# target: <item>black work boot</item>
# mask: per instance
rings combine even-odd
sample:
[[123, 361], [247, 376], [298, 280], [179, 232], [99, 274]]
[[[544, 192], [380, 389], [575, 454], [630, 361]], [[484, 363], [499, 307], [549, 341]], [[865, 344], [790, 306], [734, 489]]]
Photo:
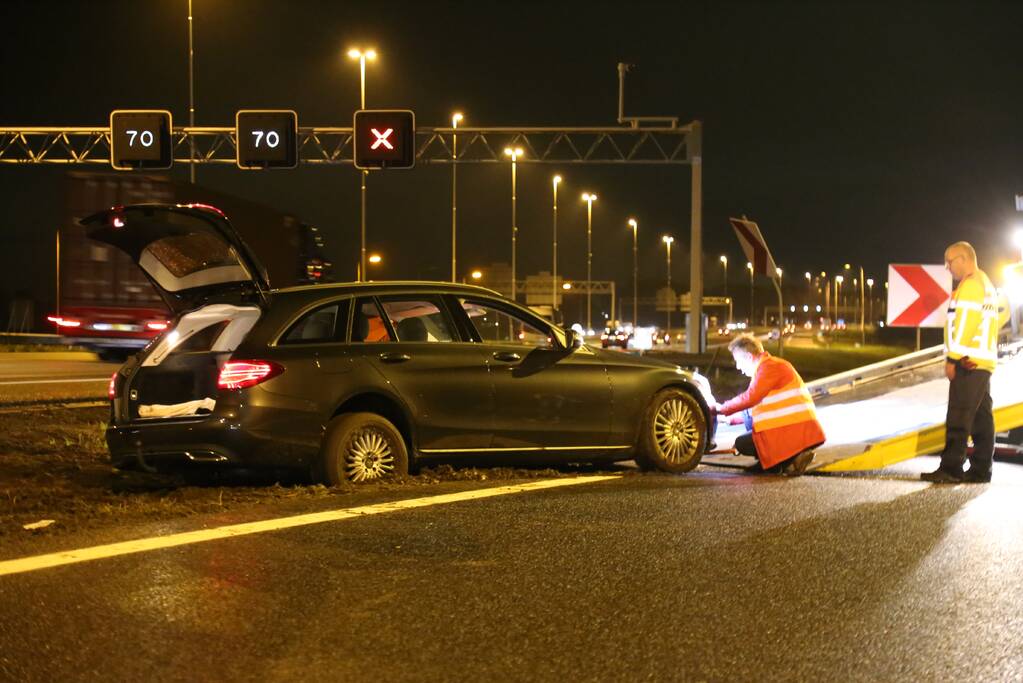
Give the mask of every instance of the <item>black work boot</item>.
[[956, 471], [944, 468], [943, 466], [939, 466], [935, 471], [923, 473], [920, 476], [921, 480], [939, 484], [954, 484], [963, 483], [965, 474], [961, 471]]
[[990, 483], [992, 476], [991, 469], [981, 468], [976, 468], [972, 466], [964, 475], [963, 481], [969, 483]]
[[812, 448], [801, 452], [787, 461], [781, 472], [786, 476], [801, 476], [809, 465], [813, 460], [815, 452]]

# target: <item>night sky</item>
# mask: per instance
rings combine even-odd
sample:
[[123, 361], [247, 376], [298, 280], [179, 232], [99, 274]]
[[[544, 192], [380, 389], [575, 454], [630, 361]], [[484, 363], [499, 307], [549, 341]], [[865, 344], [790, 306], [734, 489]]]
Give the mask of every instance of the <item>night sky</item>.
[[[421, 126], [446, 126], [457, 109], [471, 126], [614, 125], [617, 112], [617, 61], [632, 62], [626, 113], [704, 121], [704, 239], [707, 264], [706, 294], [721, 293], [720, 254], [729, 254], [733, 292], [747, 285], [744, 259], [726, 218], [743, 213], [758, 221], [785, 276], [861, 263], [880, 280], [889, 262], [941, 262], [943, 247], [958, 238], [972, 241], [992, 276], [1012, 257], [1009, 226], [1016, 220], [1013, 195], [1023, 192], [1023, 54], [1019, 42], [1023, 3], [821, 3], [387, 2], [194, 0], [198, 125], [231, 125], [239, 108], [294, 108], [302, 125], [349, 125], [358, 103], [358, 66], [343, 55], [351, 45], [374, 46], [381, 58], [368, 69], [368, 106], [412, 108]], [[0, 7], [5, 29], [0, 51], [5, 73], [0, 125], [105, 125], [112, 108], [167, 108], [180, 126], [187, 122], [187, 0], [56, 2], [7, 2]], [[578, 194], [594, 190], [594, 279], [615, 279], [623, 292], [631, 288], [631, 214], [640, 220], [641, 293], [649, 297], [665, 278], [661, 234], [674, 233], [673, 282], [688, 282], [689, 167], [563, 167], [522, 164], [519, 175], [520, 275], [550, 269], [550, 177], [563, 174], [559, 270], [577, 278], [585, 273], [585, 207]], [[450, 166], [424, 166], [370, 176], [369, 245], [386, 259], [379, 278], [449, 277]], [[358, 256], [358, 178], [353, 168], [337, 166], [254, 173], [231, 167], [200, 167], [198, 182], [288, 211], [322, 228], [341, 277], [352, 277]], [[15, 244], [0, 255], [0, 293], [28, 287], [42, 300], [52, 295], [52, 247], [60, 168], [35, 166], [0, 167], [0, 209], [4, 234]], [[459, 175], [460, 272], [510, 258], [510, 173], [501, 167], [462, 166]]]

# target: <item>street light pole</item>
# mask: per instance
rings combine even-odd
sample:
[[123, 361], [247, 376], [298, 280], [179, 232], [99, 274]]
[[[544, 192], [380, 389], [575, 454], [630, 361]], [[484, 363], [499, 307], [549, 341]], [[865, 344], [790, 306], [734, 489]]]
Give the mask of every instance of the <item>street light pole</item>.
[[637, 328], [638, 313], [637, 315], [638, 305], [638, 222], [634, 219], [630, 218], [627, 223], [632, 227], [633, 235], [633, 291], [633, 329]]
[[516, 177], [517, 158], [523, 154], [522, 148], [505, 148], [504, 152], [506, 156], [511, 157], [511, 189], [512, 211], [512, 247], [511, 270], [511, 300], [517, 301], [517, 279], [516, 275], [517, 241], [517, 182]]
[[[193, 21], [192, 0], [188, 0], [188, 31], [189, 53], [189, 127], [194, 128], [195, 124], [194, 89], [194, 60], [193, 37]], [[195, 148], [195, 135], [189, 135], [190, 157], [190, 182], [195, 185], [196, 179]]]
[[[457, 275], [456, 256], [457, 250], [456, 246], [457, 242], [457, 134], [453, 132], [452, 139], [452, 204], [451, 221], [452, 225], [451, 248], [451, 282], [457, 282]], [[462, 113], [455, 113], [452, 117], [452, 125], [453, 131], [457, 130], [457, 125], [463, 118]]]
[[[359, 281], [364, 281], [366, 274], [366, 199], [367, 191], [366, 187], [368, 170], [362, 170], [360, 175], [360, 266]], [[365, 109], [366, 91], [366, 60], [375, 60], [376, 56], [375, 50], [371, 49], [364, 51], [358, 48], [352, 48], [347, 53], [349, 58], [359, 60], [360, 70], [360, 109]]]
[[552, 271], [552, 322], [556, 323], [557, 301], [557, 242], [558, 196], [558, 187], [562, 180], [561, 175], [555, 175], [552, 180], [553, 188], [553, 248]]
[[597, 198], [598, 195], [586, 192], [582, 194], [582, 199], [587, 202], [587, 334], [591, 334], [592, 326], [591, 316], [592, 308], [591, 304], [592, 294], [592, 204]]
[[[726, 255], [721, 255], [719, 260], [722, 264], [723, 268], [723, 295], [726, 299], [728, 298], [727, 279], [727, 272], [728, 260]], [[728, 323], [732, 322], [731, 319], [731, 314], [729, 314], [729, 318]]]
[[675, 302], [674, 295], [671, 289], [671, 246], [674, 240], [672, 236], [664, 235], [662, 239], [666, 246], [667, 276], [667, 288], [671, 297], [671, 302], [668, 307], [667, 314], [667, 318], [666, 333], [670, 336], [671, 312]]
[[749, 325], [751, 329], [755, 323], [754, 306], [754, 277], [753, 266], [751, 262], [747, 262], [747, 266], [750, 276], [750, 302]]
[[860, 275], [859, 279], [860, 295], [860, 321], [861, 345], [865, 345], [865, 290], [864, 273], [862, 265], [859, 265], [859, 271]]
[[869, 304], [870, 310], [869, 317], [873, 323], [873, 302], [872, 289], [874, 282], [872, 278], [867, 279], [867, 284], [869, 288]]

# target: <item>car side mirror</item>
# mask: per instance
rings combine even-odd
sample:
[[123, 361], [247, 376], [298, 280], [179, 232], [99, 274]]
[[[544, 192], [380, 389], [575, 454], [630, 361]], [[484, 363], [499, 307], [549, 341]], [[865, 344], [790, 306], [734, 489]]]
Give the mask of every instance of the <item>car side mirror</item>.
[[568, 349], [573, 350], [582, 347], [584, 340], [576, 331], [572, 329], [565, 330], [566, 338], [566, 345]]

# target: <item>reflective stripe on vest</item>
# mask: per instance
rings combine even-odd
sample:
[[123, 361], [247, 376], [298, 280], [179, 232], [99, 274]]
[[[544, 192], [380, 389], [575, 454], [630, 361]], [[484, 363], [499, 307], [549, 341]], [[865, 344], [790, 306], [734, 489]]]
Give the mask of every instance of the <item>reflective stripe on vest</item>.
[[785, 387], [771, 392], [757, 405], [752, 408], [753, 430], [757, 432], [809, 421], [816, 419], [816, 410], [811, 396], [805, 386], [798, 379]]

